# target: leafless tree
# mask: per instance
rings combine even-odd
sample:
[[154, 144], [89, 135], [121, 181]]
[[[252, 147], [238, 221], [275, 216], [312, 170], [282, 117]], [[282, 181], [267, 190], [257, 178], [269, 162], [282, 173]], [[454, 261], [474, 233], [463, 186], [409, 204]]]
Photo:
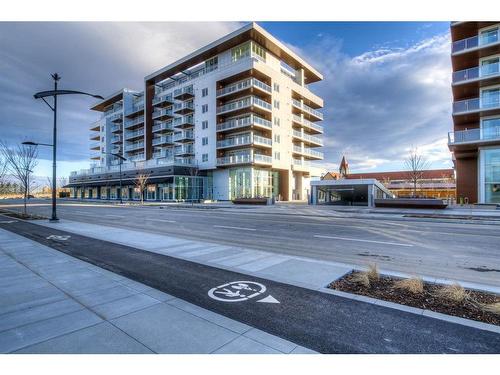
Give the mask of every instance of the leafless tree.
[[140, 191], [141, 203], [142, 205], [144, 202], [144, 193], [146, 189], [150, 174], [142, 171], [140, 171], [135, 179], [135, 188]]
[[27, 216], [27, 201], [30, 191], [31, 184], [30, 177], [38, 163], [38, 151], [36, 146], [28, 145], [17, 145], [17, 147], [10, 147], [4, 142], [0, 140], [0, 151], [6, 163], [6, 169], [9, 174], [18, 181], [22, 189], [24, 197], [24, 207], [23, 214]]
[[[60, 191], [64, 188], [64, 186], [68, 184], [68, 179], [65, 177], [58, 177], [56, 181], [56, 193]], [[49, 193], [53, 192], [52, 191], [52, 179], [51, 177], [47, 177], [46, 180], [45, 190]]]
[[417, 187], [420, 183], [423, 178], [424, 171], [428, 169], [431, 164], [426, 160], [424, 156], [419, 153], [417, 148], [412, 148], [409, 152], [407, 159], [405, 159], [405, 164], [407, 171], [408, 179], [413, 186], [413, 197], [417, 197]]

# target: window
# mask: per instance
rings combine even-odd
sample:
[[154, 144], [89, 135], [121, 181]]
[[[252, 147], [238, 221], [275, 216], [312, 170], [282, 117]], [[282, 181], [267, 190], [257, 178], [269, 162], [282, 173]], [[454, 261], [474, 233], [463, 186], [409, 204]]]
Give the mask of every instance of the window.
[[250, 42], [248, 42], [236, 47], [231, 50], [232, 61], [235, 62], [241, 59], [250, 55]]
[[499, 39], [499, 31], [498, 27], [497, 27], [486, 30], [483, 30], [480, 35], [480, 43], [481, 45], [493, 43], [497, 42]]
[[274, 142], [276, 143], [280, 143], [280, 136], [279, 134], [275, 134], [274, 137]]
[[204, 97], [208, 96], [208, 88], [203, 88], [202, 91], [202, 97]]
[[202, 153], [202, 162], [208, 162], [208, 153], [204, 153], [203, 155]]
[[202, 145], [208, 145], [208, 137], [203, 137], [202, 140]]
[[274, 100], [274, 108], [279, 109], [280, 107], [280, 102], [278, 100]]
[[208, 104], [204, 104], [203, 106], [202, 104], [202, 113], [204, 113], [208, 112]]
[[279, 84], [275, 83], [273, 85], [274, 91], [278, 92], [280, 91], [280, 87]]
[[252, 51], [254, 56], [259, 57], [263, 60], [265, 61], [266, 57], [266, 52], [264, 48], [254, 42], [252, 42]]
[[274, 125], [279, 127], [280, 125], [280, 118], [275, 117], [274, 120]]
[[206, 72], [210, 72], [216, 69], [217, 69], [218, 63], [218, 56], [216, 56], [206, 61], [205, 62], [205, 70]]
[[204, 120], [206, 121], [202, 121], [202, 129], [207, 129], [208, 127], [208, 121]]
[[275, 151], [274, 154], [274, 159], [276, 160], [280, 160], [280, 152]]

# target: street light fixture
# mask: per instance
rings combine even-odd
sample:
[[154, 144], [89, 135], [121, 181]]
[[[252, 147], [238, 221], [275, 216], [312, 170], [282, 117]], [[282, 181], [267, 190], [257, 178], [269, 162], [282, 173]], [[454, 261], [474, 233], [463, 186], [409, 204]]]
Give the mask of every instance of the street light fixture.
[[[54, 90], [39, 92], [33, 95], [35, 99], [42, 99], [53, 112], [53, 142], [51, 146], [53, 147], [53, 159], [52, 204], [52, 216], [50, 221], [58, 221], [56, 210], [56, 160], [57, 152], [56, 154], [57, 146], [57, 96], [62, 95], [78, 94], [90, 96], [101, 100], [105, 99], [101, 96], [80, 91], [68, 90], [58, 90], [58, 81], [62, 78], [56, 73], [51, 75], [54, 81]], [[49, 104], [45, 98], [49, 97], [53, 96], [53, 106]], [[47, 144], [37, 143], [40, 145], [49, 145]], [[35, 144], [32, 141], [31, 144]], [[29, 142], [24, 144], [30, 144]]]
[[120, 204], [123, 204], [122, 197], [122, 167], [123, 161], [126, 161], [127, 159], [119, 154], [111, 152], [102, 152], [105, 154], [109, 154], [114, 156], [120, 159], [119, 167], [120, 185], [120, 195], [119, 193]]

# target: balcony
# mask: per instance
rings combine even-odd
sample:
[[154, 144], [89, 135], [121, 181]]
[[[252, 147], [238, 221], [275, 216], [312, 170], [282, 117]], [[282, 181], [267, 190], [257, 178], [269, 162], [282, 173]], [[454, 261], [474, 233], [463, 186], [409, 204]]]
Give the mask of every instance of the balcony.
[[161, 137], [156, 137], [152, 139], [152, 145], [155, 146], [168, 145], [172, 145], [173, 143], [173, 141], [172, 136], [159, 136]]
[[141, 129], [134, 131], [129, 131], [125, 132], [125, 139], [129, 141], [130, 140], [141, 138], [144, 136], [144, 128], [141, 128]]
[[272, 88], [268, 85], [261, 81], [255, 78], [249, 78], [244, 80], [233, 83], [220, 89], [216, 93], [217, 97], [226, 97], [231, 94], [235, 93], [248, 92], [253, 92], [257, 91], [264, 94], [268, 95], [272, 95]]
[[315, 159], [323, 159], [323, 153], [310, 148], [304, 147], [303, 149], [301, 146], [293, 145], [293, 153], [300, 154], [308, 158]]
[[114, 133], [121, 132], [122, 130], [122, 124], [113, 124], [110, 129], [112, 133]]
[[229, 148], [233, 148], [237, 147], [254, 145], [257, 146], [262, 146], [268, 148], [272, 147], [272, 139], [264, 137], [252, 134], [253, 133], [248, 133], [238, 136], [236, 136], [217, 141], [217, 145], [216, 145], [218, 149]]
[[294, 170], [306, 171], [310, 169], [311, 164], [309, 160], [304, 160], [292, 158], [292, 166]]
[[188, 130], [186, 131], [176, 132], [173, 137], [173, 140], [176, 142], [190, 142], [194, 141], [194, 133], [192, 130]]
[[100, 133], [98, 132], [96, 133], [94, 132], [89, 135], [89, 140], [96, 141], [100, 140]]
[[299, 115], [293, 114], [292, 117], [293, 122], [304, 127], [305, 128], [314, 133], [323, 133], [324, 131], [323, 126], [320, 125], [303, 118]]
[[173, 108], [174, 113], [179, 114], [186, 115], [184, 114], [189, 114], [194, 112], [194, 105], [193, 101], [188, 101], [190, 102], [186, 102], [176, 103]]
[[491, 96], [487, 98], [476, 98], [459, 101], [453, 103], [453, 115], [457, 115], [473, 113], [490, 111], [491, 110], [500, 109], [500, 91], [499, 95]]
[[457, 54], [479, 49], [482, 48], [498, 44], [500, 43], [499, 34], [499, 29], [495, 29], [497, 31], [487, 35], [481, 36], [475, 36], [453, 42], [452, 47], [452, 54]]
[[292, 106], [297, 109], [299, 110], [311, 119], [315, 121], [318, 121], [323, 120], [323, 114], [320, 112], [295, 99], [292, 99]]
[[122, 114], [123, 113], [119, 112], [112, 115], [107, 118], [108, 120], [114, 123], [122, 122], [123, 120]]
[[160, 150], [153, 152], [152, 157], [155, 158], [166, 158], [174, 160], [173, 159], [173, 153], [171, 149], [170, 150], [166, 149], [161, 149], [163, 150]]
[[132, 107], [126, 111], [125, 112], [125, 116], [128, 117], [132, 117], [142, 112], [144, 112], [144, 102], [139, 102], [135, 104]]
[[123, 107], [121, 103], [120, 104], [116, 104], [106, 111], [102, 113], [101, 119], [109, 116], [113, 114], [117, 114], [117, 112], [119, 112], [120, 116], [123, 109]]
[[493, 63], [495, 64], [484, 65], [480, 67], [479, 66], [454, 72], [453, 73], [452, 80], [453, 84], [458, 84], [477, 81], [491, 78], [495, 78], [500, 76], [500, 63]]
[[235, 130], [244, 128], [249, 127], [254, 127], [264, 129], [272, 129], [272, 125], [271, 121], [265, 119], [255, 115], [249, 115], [231, 119], [223, 123], [217, 124], [216, 131], [218, 132]]
[[184, 116], [176, 118], [173, 121], [173, 126], [176, 128], [186, 128], [193, 127], [194, 125], [194, 117], [191, 115], [186, 115], [188, 116]]
[[163, 94], [163, 96], [160, 92], [159, 94], [155, 95], [152, 102], [153, 106], [163, 107], [167, 107], [172, 105], [174, 102], [173, 95], [171, 94]]
[[169, 120], [165, 122], [157, 121], [155, 121], [152, 130], [153, 133], [157, 133], [155, 132], [161, 133], [172, 132], [173, 130], [173, 121], [171, 120]]
[[268, 113], [272, 111], [272, 107], [271, 104], [261, 99], [254, 96], [248, 96], [248, 97], [235, 101], [227, 103], [221, 106], [217, 107], [217, 114], [225, 114], [231, 112], [238, 111], [243, 109], [250, 108], [250, 110], [254, 110], [258, 109], [263, 110]]
[[[134, 162], [143, 161], [145, 160], [145, 154], [143, 153], [137, 153], [130, 156], [126, 159], [130, 162]], [[137, 168], [136, 165], [135, 167]], [[140, 165], [139, 167], [141, 167]]]
[[89, 146], [90, 148], [90, 150], [100, 150], [101, 144], [101, 142], [91, 142]]
[[121, 135], [115, 135], [111, 137], [111, 142], [112, 144], [119, 143], [123, 141], [123, 139]]
[[125, 147], [125, 151], [132, 151], [144, 148], [144, 141], [138, 141], [140, 142], [136, 142], [129, 144], [128, 143]]
[[173, 113], [171, 108], [167, 108], [169, 109], [161, 109], [155, 110], [152, 114], [152, 118], [156, 120], [164, 120], [169, 119], [173, 117]]
[[272, 165], [272, 157], [270, 156], [259, 154], [242, 154], [238, 155], [233, 155], [217, 158], [217, 166], [225, 166], [243, 164], [257, 164]]
[[98, 152], [91, 152], [90, 155], [90, 159], [93, 160], [100, 160], [101, 158], [101, 153], [100, 151]]
[[293, 137], [294, 137], [308, 144], [313, 144], [319, 146], [323, 146], [323, 140], [319, 137], [313, 136], [306, 133], [303, 133], [299, 131], [295, 130], [293, 130]]
[[95, 121], [94, 123], [90, 124], [89, 129], [91, 131], [100, 131], [101, 125], [102, 124], [101, 120], [97, 120], [99, 121]]
[[112, 154], [113, 153], [118, 153], [119, 155], [122, 151], [122, 148], [120, 144], [118, 144], [114, 145], [111, 149]]
[[185, 100], [194, 97], [194, 90], [192, 85], [186, 87], [177, 89], [175, 90], [173, 95], [175, 100]]
[[185, 145], [175, 146], [174, 151], [174, 155], [177, 156], [183, 156], [194, 155], [194, 145], [192, 144], [183, 144]]
[[127, 120], [125, 123], [125, 128], [130, 128], [138, 126], [144, 123], [144, 115], [141, 115], [131, 120]]
[[448, 145], [451, 149], [451, 147], [471, 145], [476, 147], [493, 143], [497, 143], [500, 142], [500, 127], [492, 127], [494, 128], [480, 129], [482, 128], [470, 129], [461, 131], [451, 132], [448, 135]]

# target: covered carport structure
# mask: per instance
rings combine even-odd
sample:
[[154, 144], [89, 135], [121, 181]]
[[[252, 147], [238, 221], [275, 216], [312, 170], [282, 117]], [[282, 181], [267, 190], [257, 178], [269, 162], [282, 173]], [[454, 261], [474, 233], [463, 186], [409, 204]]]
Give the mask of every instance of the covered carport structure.
[[354, 180], [343, 179], [339, 180], [327, 180], [311, 181], [311, 204], [316, 205], [334, 205], [357, 206], [363, 206], [374, 207], [374, 199], [393, 198], [393, 194], [382, 184], [377, 179], [364, 179]]

